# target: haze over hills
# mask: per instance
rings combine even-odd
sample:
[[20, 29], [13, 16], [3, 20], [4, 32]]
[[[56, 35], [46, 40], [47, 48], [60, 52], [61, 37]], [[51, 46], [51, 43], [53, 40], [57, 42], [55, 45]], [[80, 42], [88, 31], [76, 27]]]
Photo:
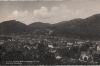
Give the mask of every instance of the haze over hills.
[[53, 30], [54, 34], [60, 34], [68, 36], [70, 35], [71, 36], [89, 37], [100, 37], [100, 14], [95, 14], [97, 15], [94, 15], [85, 19], [77, 18], [79, 19], [74, 19], [69, 21], [65, 21], [54, 24], [44, 23], [40, 22], [36, 22], [29, 25], [26, 25], [18, 21], [14, 20], [5, 21], [1, 23], [0, 24], [0, 34], [9, 34], [16, 33], [14, 34], [18, 33], [20, 34], [21, 33], [27, 32], [28, 33], [33, 32], [37, 30], [40, 31], [44, 31], [44, 32], [48, 29]]

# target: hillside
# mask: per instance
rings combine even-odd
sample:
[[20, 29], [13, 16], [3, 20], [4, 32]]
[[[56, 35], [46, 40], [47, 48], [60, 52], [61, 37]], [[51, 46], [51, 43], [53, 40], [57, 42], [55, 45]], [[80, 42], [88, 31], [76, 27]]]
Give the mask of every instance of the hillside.
[[14, 20], [8, 20], [10, 21], [5, 21], [1, 23], [0, 24], [0, 34], [17, 34], [18, 33], [19, 34], [25, 32], [26, 32], [27, 28], [27, 25], [24, 24], [18, 21]]
[[44, 23], [40, 22], [36, 22], [29, 25], [26, 25], [18, 21], [14, 20], [5, 21], [1, 23], [0, 24], [0, 34], [22, 34], [26, 32], [27, 33], [37, 33], [42, 34], [52, 30], [53, 31], [53, 35], [64, 35], [68, 37], [78, 37], [91, 38], [100, 37], [100, 14], [96, 14], [94, 15], [89, 17], [85, 19], [80, 19], [82, 18], [75, 19], [68, 21], [64, 21], [54, 24]]

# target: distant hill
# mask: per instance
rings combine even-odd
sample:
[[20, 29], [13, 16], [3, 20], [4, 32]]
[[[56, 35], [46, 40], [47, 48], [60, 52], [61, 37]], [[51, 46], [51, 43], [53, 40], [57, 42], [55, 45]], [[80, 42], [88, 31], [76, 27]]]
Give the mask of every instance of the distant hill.
[[29, 25], [26, 25], [18, 21], [14, 20], [5, 21], [1, 23], [0, 24], [0, 34], [11, 34], [15, 33], [14, 34], [18, 33], [18, 34], [26, 32], [29, 33], [39, 33], [41, 34], [49, 31], [53, 31], [53, 35], [64, 35], [70, 37], [80, 37], [89, 38], [100, 37], [100, 14], [96, 14], [94, 15], [89, 17], [85, 19], [80, 19], [82, 18], [75, 19], [68, 21], [64, 21], [54, 24], [44, 23], [40, 22], [36, 22]]
[[78, 31], [82, 34], [92, 37], [100, 37], [100, 14], [95, 14], [97, 15], [94, 15], [83, 20], [82, 19], [82, 23], [78, 26], [77, 25], [78, 29], [79, 30], [81, 31]]
[[74, 30], [76, 31], [78, 29], [76, 27], [81, 24], [83, 19], [77, 18], [79, 19], [74, 19], [69, 21], [65, 21], [54, 24], [53, 26], [55, 30], [55, 32], [62, 34], [73, 34]]
[[17, 34], [18, 33], [19, 34], [25, 32], [27, 29], [27, 25], [24, 24], [18, 21], [14, 20], [8, 20], [10, 21], [5, 21], [1, 23], [0, 24], [0, 34]]
[[58, 32], [62, 33], [63, 34], [69, 35], [69, 34], [73, 36], [88, 37], [86, 38], [90, 37], [88, 38], [100, 37], [100, 14], [96, 14], [96, 15], [91, 16], [85, 19], [76, 19], [68, 21], [66, 21], [55, 24], [55, 26]]
[[28, 26], [29, 32], [33, 32], [41, 34], [48, 32], [48, 29], [50, 29], [52, 25], [48, 23], [36, 22], [34, 23], [33, 23], [29, 25]]
[[29, 25], [28, 24], [29, 28], [31, 28], [33, 30], [40, 29], [44, 29], [52, 27], [50, 26], [52, 25], [48, 23], [36, 22], [34, 23], [33, 23]]

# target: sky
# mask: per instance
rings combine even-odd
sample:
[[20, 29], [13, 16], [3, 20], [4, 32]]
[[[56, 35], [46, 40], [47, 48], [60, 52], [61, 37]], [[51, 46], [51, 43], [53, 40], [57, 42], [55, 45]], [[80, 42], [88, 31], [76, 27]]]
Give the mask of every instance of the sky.
[[90, 16], [95, 14], [99, 14], [100, 12], [100, 0], [0, 0], [0, 22], [6, 21], [9, 20], [15, 20], [23, 22], [21, 23], [30, 24], [36, 22], [50, 23], [52, 24], [57, 23], [62, 21], [66, 21], [78, 18], [86, 18]]

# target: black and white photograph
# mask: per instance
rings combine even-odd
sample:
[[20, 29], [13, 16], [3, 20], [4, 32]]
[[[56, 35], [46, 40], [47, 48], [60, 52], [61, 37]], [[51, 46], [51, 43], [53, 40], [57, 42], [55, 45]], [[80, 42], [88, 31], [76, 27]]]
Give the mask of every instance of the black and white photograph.
[[50, 65], [61, 65], [59, 66], [66, 65], [100, 65], [100, 0], [0, 0], [0, 66], [3, 65], [21, 65], [19, 66], [28, 65], [41, 65], [45, 66]]

